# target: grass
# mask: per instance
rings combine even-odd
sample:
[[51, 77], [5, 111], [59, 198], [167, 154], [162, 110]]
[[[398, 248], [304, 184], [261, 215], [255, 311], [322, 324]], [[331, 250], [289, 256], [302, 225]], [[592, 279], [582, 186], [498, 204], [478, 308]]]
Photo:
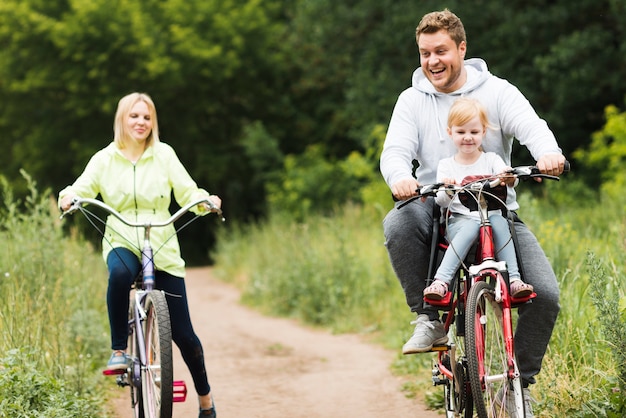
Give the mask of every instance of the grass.
[[38, 195], [34, 183], [28, 179], [31, 193], [25, 201], [16, 201], [7, 183], [2, 183], [3, 204], [0, 208], [0, 298], [3, 302], [0, 306], [0, 417], [107, 417], [105, 405], [107, 393], [101, 389], [103, 380], [99, 370], [108, 352], [108, 330], [104, 297], [106, 276], [101, 258], [86, 242], [77, 237], [68, 238], [64, 235], [58, 219], [58, 211], [46, 195]]

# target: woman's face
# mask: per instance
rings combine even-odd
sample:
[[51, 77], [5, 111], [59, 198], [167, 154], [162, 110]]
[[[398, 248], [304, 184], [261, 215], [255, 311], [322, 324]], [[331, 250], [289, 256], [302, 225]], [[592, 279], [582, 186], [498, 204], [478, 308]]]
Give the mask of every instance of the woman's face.
[[126, 122], [127, 131], [134, 140], [138, 143], [144, 143], [151, 133], [152, 129], [152, 123], [150, 111], [148, 105], [142, 101], [138, 101], [131, 109], [127, 117]]

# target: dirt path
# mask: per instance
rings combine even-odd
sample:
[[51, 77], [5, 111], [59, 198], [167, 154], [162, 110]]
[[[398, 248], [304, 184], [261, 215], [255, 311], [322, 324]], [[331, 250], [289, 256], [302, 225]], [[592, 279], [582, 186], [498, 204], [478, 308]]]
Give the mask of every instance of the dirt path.
[[[219, 418], [314, 418], [318, 417], [341, 418], [368, 418], [439, 417], [436, 412], [426, 410], [417, 401], [406, 398], [400, 390], [401, 380], [390, 373], [389, 368], [395, 353], [365, 342], [358, 335], [334, 335], [304, 327], [291, 320], [265, 317], [239, 304], [239, 292], [233, 287], [211, 278], [209, 268], [190, 268], [186, 279], [190, 308], [195, 329], [204, 346], [208, 372]], [[175, 380], [186, 380], [189, 392], [187, 402], [174, 404], [174, 418], [197, 418], [197, 402], [190, 375], [180, 356], [175, 347]], [[132, 416], [125, 389], [120, 397], [114, 401], [116, 417], [128, 417]]]

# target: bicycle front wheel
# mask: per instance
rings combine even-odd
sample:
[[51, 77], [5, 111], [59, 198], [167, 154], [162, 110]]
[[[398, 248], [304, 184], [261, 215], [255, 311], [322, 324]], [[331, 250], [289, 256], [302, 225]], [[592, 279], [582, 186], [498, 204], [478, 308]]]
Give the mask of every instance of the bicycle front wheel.
[[472, 286], [469, 292], [467, 300], [466, 331], [466, 352], [468, 360], [469, 376], [475, 410], [480, 418], [515, 417], [524, 417], [523, 403], [518, 400], [522, 398], [520, 378], [510, 379], [508, 372], [507, 354], [503, 329], [503, 312], [501, 304], [495, 301], [495, 292], [491, 285], [480, 280]]
[[145, 418], [144, 412], [144, 405], [141, 390], [141, 379], [140, 352], [138, 338], [141, 338], [137, 333], [135, 321], [135, 307], [136, 302], [134, 297], [131, 296], [129, 314], [129, 331], [128, 346], [130, 351], [131, 363], [129, 376], [130, 382], [131, 405], [132, 405], [134, 418]]
[[171, 327], [168, 306], [164, 295], [161, 291], [153, 290], [146, 295], [145, 306], [146, 319], [144, 329], [144, 334], [146, 346], [146, 361], [145, 368], [142, 373], [142, 396], [146, 418], [171, 418], [172, 414], [173, 392], [173, 368]]

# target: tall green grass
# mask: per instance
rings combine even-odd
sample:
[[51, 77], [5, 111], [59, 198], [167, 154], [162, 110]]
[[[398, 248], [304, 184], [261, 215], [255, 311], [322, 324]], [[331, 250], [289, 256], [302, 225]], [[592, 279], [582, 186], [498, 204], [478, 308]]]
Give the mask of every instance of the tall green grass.
[[[217, 273], [224, 279], [236, 283], [243, 291], [245, 302], [265, 312], [292, 317], [339, 332], [359, 332], [388, 347], [399, 351], [397, 359], [391, 366], [396, 373], [406, 376], [406, 394], [426, 397], [434, 408], [440, 400], [440, 389], [431, 387], [430, 370], [434, 356], [427, 354], [416, 356], [401, 356], [399, 349], [412, 330], [408, 323], [414, 318], [406, 306], [403, 294], [390, 266], [384, 246], [381, 223], [384, 213], [373, 208], [347, 206], [329, 217], [312, 215], [305, 222], [295, 223], [284, 217], [274, 217], [259, 225], [233, 227], [222, 231], [214, 256]], [[559, 281], [562, 309], [537, 383], [533, 388], [533, 395], [538, 401], [535, 411], [539, 417], [587, 417], [614, 416], [619, 407], [614, 398], [625, 395], [623, 386], [619, 386], [620, 366], [611, 355], [612, 344], [626, 342], [606, 341], [603, 330], [608, 318], [599, 314], [596, 300], [590, 295], [592, 283], [605, 283], [611, 276], [616, 284], [604, 288], [623, 292], [624, 250], [623, 203], [599, 204], [597, 199], [590, 199], [589, 203], [561, 204], [547, 198], [539, 199], [522, 192], [520, 216], [536, 234], [552, 264]], [[563, 183], [546, 187], [546, 197], [551, 190], [565, 200], [580, 195], [581, 185]], [[595, 254], [597, 264], [608, 270], [589, 269], [589, 256]], [[570, 193], [556, 187], [571, 187]], [[609, 320], [620, 322], [619, 315]]]
[[71, 239], [64, 236], [54, 201], [45, 194], [41, 196], [27, 176], [30, 194], [24, 202], [16, 200], [6, 182], [2, 182], [2, 205], [0, 209], [0, 417], [98, 417], [107, 416], [103, 406], [107, 392], [100, 389], [102, 378], [99, 370], [108, 352], [108, 331], [104, 298], [106, 283], [106, 276], [101, 258], [85, 241], [77, 237]]
[[[310, 216], [305, 222], [293, 222], [287, 218], [276, 216], [265, 224], [229, 228], [218, 240], [218, 249], [215, 255], [218, 274], [227, 280], [237, 282], [243, 290], [243, 301], [271, 314], [293, 317], [314, 325], [324, 326], [338, 332], [349, 331], [356, 329], [373, 331], [393, 315], [391, 309], [402, 293], [386, 259], [379, 219], [356, 206], [346, 206], [341, 212], [341, 217]], [[369, 222], [364, 222], [363, 216], [368, 216]]]

